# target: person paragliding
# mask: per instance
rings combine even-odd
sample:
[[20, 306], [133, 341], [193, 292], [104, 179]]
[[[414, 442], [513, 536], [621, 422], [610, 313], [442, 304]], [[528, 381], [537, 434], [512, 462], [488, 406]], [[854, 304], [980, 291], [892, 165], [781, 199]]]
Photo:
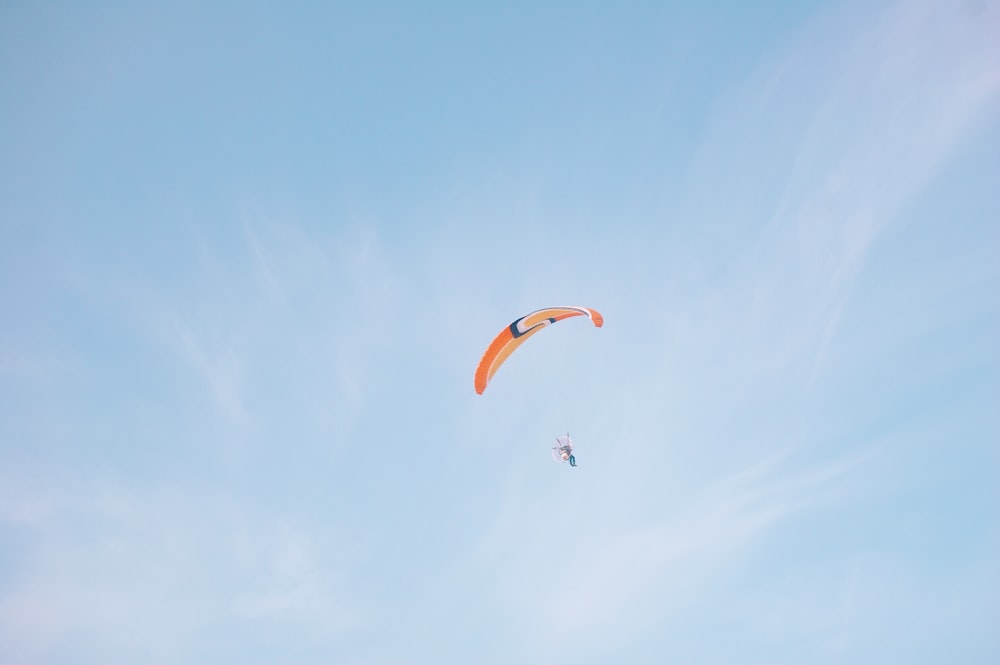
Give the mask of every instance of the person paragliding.
[[[596, 328], [602, 328], [604, 321], [602, 314], [596, 310], [588, 307], [568, 306], [555, 306], [536, 310], [516, 319], [498, 333], [481, 357], [474, 376], [475, 393], [482, 395], [493, 378], [499, 367], [527, 340], [543, 329], [563, 320], [578, 317], [589, 319]], [[552, 459], [557, 463], [568, 462], [572, 468], [577, 466], [573, 443], [568, 435], [556, 438], [556, 445], [552, 447]]]
[[569, 462], [570, 466], [575, 467], [577, 466], [573, 448], [573, 443], [568, 434], [564, 437], [556, 437], [556, 446], [553, 447], [553, 458], [558, 462]]

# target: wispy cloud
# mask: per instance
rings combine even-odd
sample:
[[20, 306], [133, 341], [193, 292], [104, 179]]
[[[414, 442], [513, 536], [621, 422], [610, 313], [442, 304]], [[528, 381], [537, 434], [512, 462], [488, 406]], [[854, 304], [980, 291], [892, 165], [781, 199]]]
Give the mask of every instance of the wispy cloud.
[[221, 637], [230, 633], [265, 645], [269, 636], [291, 627], [307, 642], [326, 639], [351, 625], [358, 618], [345, 584], [355, 548], [349, 540], [304, 516], [283, 514], [259, 505], [251, 506], [218, 493], [201, 491], [127, 490], [106, 482], [94, 484], [71, 479], [59, 490], [46, 493], [39, 489], [3, 497], [1, 517], [5, 528], [15, 527], [31, 533], [30, 545], [8, 561], [5, 591], [0, 601], [0, 651], [6, 663], [45, 660], [81, 638], [88, 642], [91, 656], [122, 656], [144, 652], [152, 645], [165, 661], [177, 658], [184, 662], [208, 625]]
[[780, 454], [727, 475], [678, 505], [663, 504], [652, 486], [638, 496], [625, 495], [618, 500], [602, 492], [594, 499], [602, 504], [598, 510], [589, 504], [558, 507], [571, 499], [562, 496], [534, 497], [519, 487], [466, 560], [454, 569], [459, 579], [467, 581], [484, 577], [494, 581], [483, 590], [507, 609], [509, 621], [524, 641], [494, 646], [503, 654], [546, 654], [561, 661], [573, 654], [613, 653], [616, 645], [642, 636], [683, 611], [751, 556], [766, 538], [812, 510], [834, 506], [847, 497], [853, 472], [866, 462], [864, 454], [844, 457], [816, 466], [803, 467], [787, 454]]
[[[996, 4], [986, 9], [986, 16], [972, 16], [955, 3], [906, 2], [874, 15], [863, 30], [843, 40], [838, 32], [822, 34], [820, 21], [805, 38], [839, 43], [840, 47], [828, 49], [834, 59], [829, 78], [822, 81], [816, 107], [803, 109], [810, 118], [795, 153], [794, 166], [765, 238], [753, 265], [778, 282], [787, 266], [772, 263], [775, 256], [797, 257], [799, 275], [814, 274], [801, 284], [809, 289], [794, 301], [815, 314], [816, 330], [808, 342], [814, 359], [806, 386], [813, 385], [824, 366], [827, 351], [860, 273], [880, 236], [907, 206], [914, 204], [930, 180], [947, 166], [949, 160], [1000, 105], [1000, 53]], [[779, 67], [785, 76], [804, 84], [814, 62], [800, 52]], [[779, 95], [789, 95], [789, 87], [778, 90]]]
[[237, 350], [230, 345], [223, 344], [220, 348], [212, 350], [206, 349], [204, 345], [190, 329], [178, 328], [176, 332], [177, 348], [180, 355], [207, 387], [209, 393], [225, 419], [239, 426], [247, 424], [249, 416], [243, 399], [244, 386], [242, 361]]
[[[922, 1], [895, 3], [887, 8], [853, 7], [824, 11], [741, 86], [723, 94], [691, 171], [688, 198], [678, 214], [686, 236], [667, 273], [675, 284], [664, 300], [671, 324], [664, 348], [683, 348], [693, 364], [709, 370], [692, 378], [692, 384], [715, 377], [712, 367], [724, 368], [726, 388], [742, 394], [755, 390], [761, 376], [781, 376], [797, 384], [799, 395], [811, 392], [827, 372], [831, 347], [852, 307], [856, 286], [887, 233], [920, 199], [930, 182], [948, 169], [952, 159], [973, 142], [1000, 109], [1000, 62], [997, 5], [993, 2], [974, 15], [957, 3]], [[706, 228], [718, 234], [697, 241]]]
[[248, 437], [286, 440], [293, 435], [284, 425], [299, 423], [295, 431], [310, 430], [318, 437], [348, 442], [352, 426], [370, 404], [365, 399], [377, 377], [371, 373], [399, 326], [401, 296], [385, 246], [373, 226], [360, 223], [326, 230], [310, 230], [294, 219], [276, 220], [254, 207], [254, 213], [244, 212], [232, 237], [199, 238], [196, 255], [182, 284], [148, 284], [137, 308], [155, 342], [170, 353], [184, 370], [189, 402], [210, 406], [199, 411], [199, 419], [210, 417], [215, 423], [205, 422], [207, 439], [222, 447], [225, 458], [243, 458]]

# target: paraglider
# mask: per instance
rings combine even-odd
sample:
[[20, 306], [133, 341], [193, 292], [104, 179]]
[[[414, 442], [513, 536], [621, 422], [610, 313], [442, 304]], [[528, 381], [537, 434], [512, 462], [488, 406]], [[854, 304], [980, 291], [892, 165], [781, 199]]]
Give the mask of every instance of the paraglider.
[[[587, 316], [597, 328], [603, 327], [603, 316], [595, 310], [587, 307], [559, 306], [537, 310], [515, 320], [498, 334], [487, 349], [480, 361], [475, 374], [474, 386], [477, 393], [482, 395], [497, 370], [524, 341], [545, 327], [564, 319], [580, 316]], [[568, 461], [571, 467], [577, 467], [572, 441], [568, 434], [564, 437], [556, 437], [556, 444], [552, 449], [553, 460], [560, 463]]]
[[532, 335], [547, 326], [561, 320], [578, 316], [587, 316], [597, 328], [603, 327], [603, 316], [594, 309], [583, 307], [560, 306], [537, 310], [517, 319], [499, 333], [490, 345], [482, 357], [475, 373], [475, 391], [481, 395], [497, 370], [518, 347]]
[[573, 450], [573, 443], [568, 433], [565, 437], [556, 437], [556, 444], [552, 449], [552, 455], [555, 462], [560, 463], [568, 461], [571, 467], [577, 467], [575, 456]]

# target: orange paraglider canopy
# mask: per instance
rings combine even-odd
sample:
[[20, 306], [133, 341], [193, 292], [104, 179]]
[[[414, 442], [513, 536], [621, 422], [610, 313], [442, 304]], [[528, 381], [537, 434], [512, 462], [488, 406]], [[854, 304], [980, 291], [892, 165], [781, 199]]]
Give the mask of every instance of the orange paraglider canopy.
[[588, 316], [597, 328], [603, 325], [603, 316], [594, 309], [583, 307], [560, 306], [537, 310], [517, 319], [499, 333], [490, 345], [481, 359], [475, 375], [475, 389], [478, 394], [482, 394], [500, 365], [528, 338], [543, 328], [558, 321], [577, 316]]

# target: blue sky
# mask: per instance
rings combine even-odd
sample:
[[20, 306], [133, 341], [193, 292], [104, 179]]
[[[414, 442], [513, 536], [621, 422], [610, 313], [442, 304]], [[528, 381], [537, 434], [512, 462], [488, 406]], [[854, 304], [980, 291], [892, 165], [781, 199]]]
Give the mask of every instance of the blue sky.
[[[1000, 659], [1000, 410], [1000, 3], [988, 0], [896, 2], [634, 3], [5, 3], [0, 9], [0, 492], [0, 661], [7, 663], [694, 663], [992, 663]], [[504, 324], [540, 306], [593, 306], [606, 317], [602, 330], [573, 319], [535, 336], [504, 365], [481, 397], [471, 383], [481, 353]], [[569, 430], [577, 444], [578, 469], [551, 463], [552, 438]]]

